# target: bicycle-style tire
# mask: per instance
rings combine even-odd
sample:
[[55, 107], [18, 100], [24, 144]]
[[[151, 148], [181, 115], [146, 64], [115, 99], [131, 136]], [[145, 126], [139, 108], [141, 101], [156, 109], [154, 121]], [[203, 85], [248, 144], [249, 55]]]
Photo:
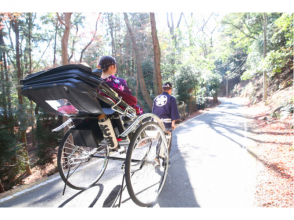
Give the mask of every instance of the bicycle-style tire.
[[[101, 178], [104, 173], [108, 163], [108, 159], [105, 157], [109, 156], [109, 151], [108, 147], [103, 149], [99, 150], [99, 148], [79, 146], [75, 145], [71, 131], [71, 129], [69, 129], [62, 139], [59, 146], [58, 153], [58, 161], [57, 159], [59, 173], [63, 181], [70, 187], [74, 189], [81, 190], [86, 189], [94, 185]], [[92, 157], [96, 155], [103, 156], [103, 158]]]
[[[161, 140], [165, 139], [165, 134], [156, 122], [147, 122], [140, 126], [132, 137], [127, 153], [126, 160], [125, 169], [126, 185], [130, 196], [134, 203], [140, 206], [144, 207], [152, 205], [154, 203], [161, 192], [165, 182], [168, 170], [168, 161], [169, 159], [167, 146]], [[159, 157], [161, 161], [159, 166], [155, 166], [154, 159]], [[161, 153], [164, 157], [158, 155], [161, 148]], [[150, 134], [157, 135], [154, 139]]]

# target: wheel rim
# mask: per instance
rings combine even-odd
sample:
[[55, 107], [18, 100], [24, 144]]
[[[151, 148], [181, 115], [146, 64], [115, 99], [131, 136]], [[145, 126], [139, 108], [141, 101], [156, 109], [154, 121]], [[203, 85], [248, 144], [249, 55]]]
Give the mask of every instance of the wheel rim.
[[[89, 187], [94, 184], [100, 179], [106, 168], [108, 161], [107, 157], [109, 153], [107, 147], [98, 146], [100, 147], [98, 148], [79, 146], [75, 145], [73, 138], [72, 133], [69, 132], [63, 144], [59, 150], [59, 171], [62, 178], [67, 184], [69, 186], [76, 189], [84, 189]], [[101, 156], [104, 158], [99, 158], [94, 156]]]
[[[154, 123], [148, 123], [148, 125], [143, 125], [143, 129], [134, 135], [132, 142], [130, 145], [132, 149], [131, 155], [128, 161], [129, 165], [126, 170], [126, 174], [130, 176], [128, 186], [128, 190], [134, 201], [136, 203], [139, 205], [144, 206], [148, 205], [154, 202], [160, 193], [164, 185], [167, 173], [168, 165], [162, 165], [163, 160], [168, 162], [167, 149], [162, 140], [164, 138], [165, 138], [163, 133], [159, 127]], [[155, 160], [159, 155], [159, 150], [160, 146], [163, 150], [161, 156], [165, 156], [165, 160], [163, 157], [159, 157], [160, 166], [155, 166]]]

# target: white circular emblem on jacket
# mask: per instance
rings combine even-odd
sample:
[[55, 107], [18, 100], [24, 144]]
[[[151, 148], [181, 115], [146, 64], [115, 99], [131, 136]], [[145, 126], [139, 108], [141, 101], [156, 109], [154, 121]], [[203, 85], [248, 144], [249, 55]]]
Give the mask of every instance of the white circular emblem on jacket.
[[156, 104], [159, 108], [160, 107], [164, 106], [167, 102], [167, 96], [163, 95], [162, 96], [158, 96], [156, 99]]

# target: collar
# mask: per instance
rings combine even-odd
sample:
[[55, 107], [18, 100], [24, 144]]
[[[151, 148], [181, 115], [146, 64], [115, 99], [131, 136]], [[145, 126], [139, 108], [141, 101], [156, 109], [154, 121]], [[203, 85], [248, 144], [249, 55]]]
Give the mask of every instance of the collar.
[[110, 75], [110, 76], [102, 80], [107, 80], [109, 78], [115, 79], [116, 77], [114, 75]]
[[169, 95], [168, 92], [162, 92], [162, 95]]

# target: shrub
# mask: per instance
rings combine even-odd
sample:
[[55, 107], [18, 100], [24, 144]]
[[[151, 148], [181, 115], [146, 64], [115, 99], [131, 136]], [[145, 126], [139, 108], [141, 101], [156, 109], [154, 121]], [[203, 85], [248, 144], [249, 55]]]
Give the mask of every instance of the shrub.
[[62, 122], [62, 118], [60, 117], [49, 116], [47, 113], [41, 111], [37, 118], [37, 127], [35, 133], [38, 144], [37, 153], [38, 161], [36, 162], [40, 165], [45, 165], [48, 163], [53, 163], [54, 154], [54, 150], [58, 145], [63, 133], [63, 130], [62, 130], [58, 132], [52, 132], [52, 129], [59, 126]]

